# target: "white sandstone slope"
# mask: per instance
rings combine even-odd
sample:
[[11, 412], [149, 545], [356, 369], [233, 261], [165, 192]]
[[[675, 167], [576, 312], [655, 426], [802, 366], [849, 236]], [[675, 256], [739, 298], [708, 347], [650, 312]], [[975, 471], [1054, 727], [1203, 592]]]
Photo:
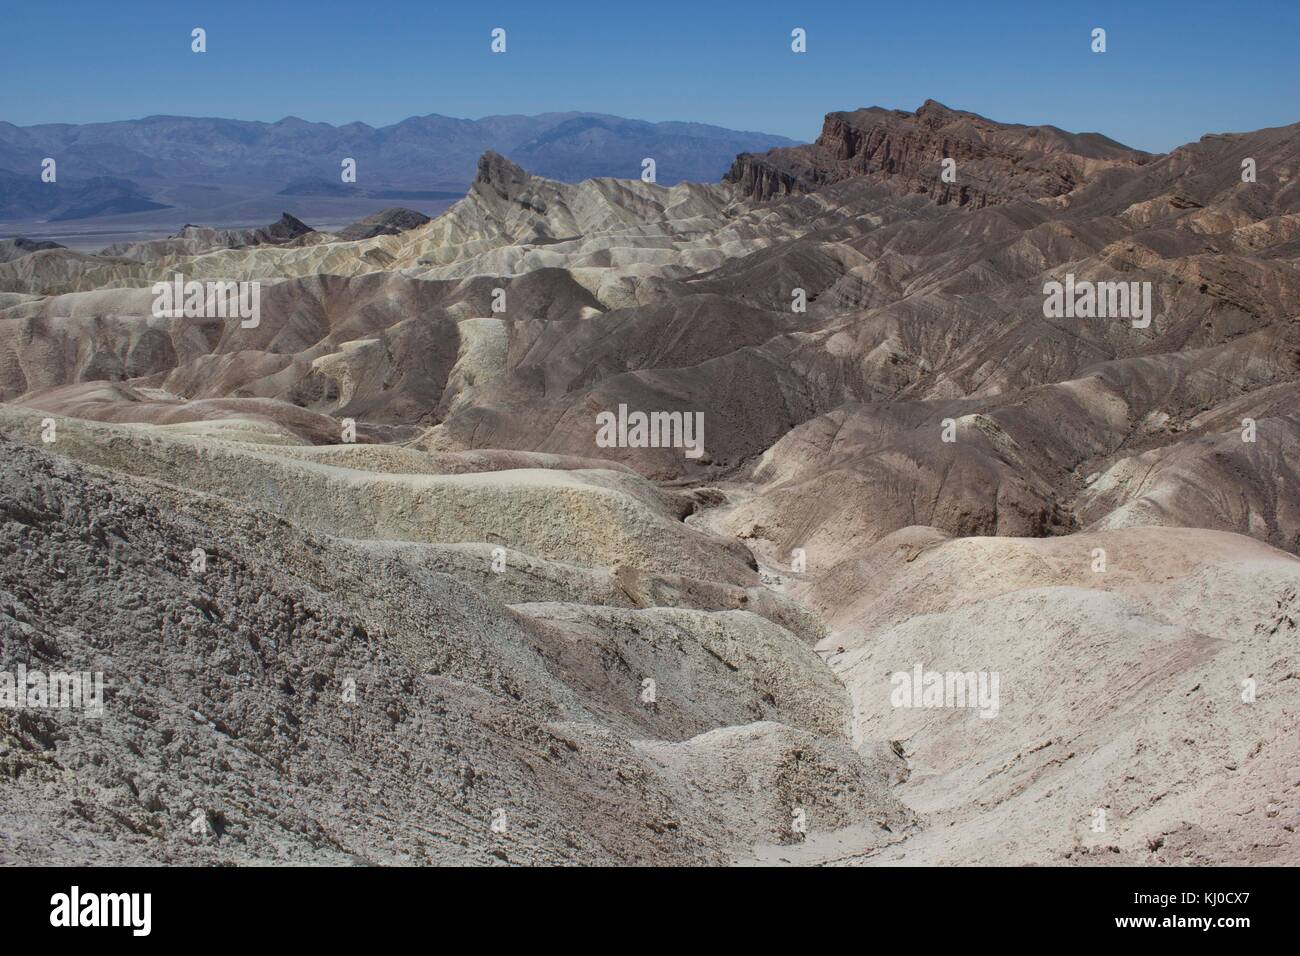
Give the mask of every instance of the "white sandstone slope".
[[[836, 567], [808, 591], [808, 599], [828, 615], [831, 631], [819, 647], [854, 699], [854, 740], [896, 742], [911, 771], [898, 795], [920, 815], [924, 833], [880, 856], [880, 861], [1019, 863], [1027, 862], [1238, 863], [1295, 862], [1300, 748], [1300, 560], [1242, 536], [1192, 529], [1139, 528], [1050, 539], [948, 538], [929, 529], [907, 528], [881, 540], [860, 557]], [[982, 716], [978, 707], [898, 707], [891, 676], [919, 665], [926, 671], [997, 674], [999, 698], [995, 716]], [[1105, 832], [1093, 832], [1096, 810], [1105, 810]]]

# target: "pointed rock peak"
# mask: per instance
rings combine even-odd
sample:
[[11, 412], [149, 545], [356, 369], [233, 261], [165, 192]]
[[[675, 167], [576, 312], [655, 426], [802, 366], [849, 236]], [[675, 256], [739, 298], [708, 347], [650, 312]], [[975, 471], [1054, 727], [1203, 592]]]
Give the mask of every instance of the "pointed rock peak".
[[475, 185], [491, 186], [502, 197], [508, 197], [520, 187], [526, 185], [530, 179], [530, 175], [522, 168], [494, 151], [488, 150], [479, 158]]
[[935, 126], [942, 125], [953, 120], [959, 113], [932, 99], [928, 99], [915, 111], [915, 116], [929, 124]]
[[268, 233], [277, 238], [291, 238], [314, 231], [311, 227], [287, 212], [283, 212], [281, 218], [267, 228]]

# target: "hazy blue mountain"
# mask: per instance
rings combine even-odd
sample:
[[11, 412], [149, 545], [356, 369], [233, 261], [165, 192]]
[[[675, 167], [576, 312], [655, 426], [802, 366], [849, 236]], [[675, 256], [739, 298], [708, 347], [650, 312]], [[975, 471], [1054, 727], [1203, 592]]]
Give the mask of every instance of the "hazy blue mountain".
[[0, 168], [0, 218], [42, 218], [55, 222], [168, 208], [168, 204], [151, 201], [143, 187], [133, 181], [111, 176], [96, 176], [72, 182], [43, 183], [39, 175], [24, 175]]
[[[462, 192], [474, 178], [476, 159], [490, 148], [540, 174], [569, 182], [599, 176], [639, 177], [643, 158], [654, 157], [658, 182], [718, 181], [739, 152], [757, 152], [794, 143], [784, 137], [683, 122], [652, 123], [599, 114], [568, 112], [526, 116], [495, 116], [473, 121], [432, 114], [377, 128], [359, 122], [336, 126], [289, 117], [274, 123], [168, 116], [86, 125], [54, 124], [20, 127], [0, 121], [0, 220], [61, 215], [96, 216], [186, 203], [176, 200], [184, 186], [270, 195], [322, 194], [393, 198]], [[59, 188], [40, 190], [40, 163], [46, 156], [58, 160]], [[61, 190], [83, 188], [94, 180], [100, 193], [111, 186], [116, 192], [73, 199]], [[357, 184], [342, 184], [339, 170], [345, 157], [357, 162]]]

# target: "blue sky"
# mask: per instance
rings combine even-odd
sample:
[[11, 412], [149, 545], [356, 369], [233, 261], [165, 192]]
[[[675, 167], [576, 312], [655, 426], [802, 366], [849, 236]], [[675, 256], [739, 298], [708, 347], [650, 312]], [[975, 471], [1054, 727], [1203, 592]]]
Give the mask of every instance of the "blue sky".
[[[1073, 131], [1099, 131], [1136, 147], [1164, 151], [1204, 134], [1287, 124], [1300, 120], [1300, 4], [1297, 0], [1104, 2], [855, 2], [839, 3], [581, 2], [476, 3], [231, 0], [212, 3], [60, 0], [56, 4], [6, 0], [0, 24], [0, 119], [16, 123], [91, 122], [169, 113], [274, 121], [287, 115], [335, 123], [361, 120], [376, 126], [430, 113], [477, 118], [489, 114], [588, 110], [652, 120], [692, 120], [813, 139], [827, 111], [873, 105], [912, 110], [929, 97], [1003, 121], [1054, 124]], [[489, 32], [495, 26], [507, 29], [508, 53], [489, 53]], [[199, 25], [208, 31], [208, 53], [190, 53], [190, 30]], [[797, 25], [808, 30], [808, 53], [790, 52], [790, 30]], [[1090, 31], [1107, 29], [1108, 52], [1090, 53]]]

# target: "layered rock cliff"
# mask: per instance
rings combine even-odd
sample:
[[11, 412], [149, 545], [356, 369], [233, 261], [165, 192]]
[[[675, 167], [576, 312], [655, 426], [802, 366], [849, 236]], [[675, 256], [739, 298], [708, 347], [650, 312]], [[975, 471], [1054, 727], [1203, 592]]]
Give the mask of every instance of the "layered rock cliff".
[[[1048, 198], [1069, 192], [1104, 168], [1142, 165], [1150, 155], [1124, 146], [1098, 134], [1070, 134], [1054, 127], [1002, 124], [928, 100], [913, 113], [876, 107], [827, 114], [821, 135], [812, 145], [772, 149], [763, 154], [740, 154], [723, 180], [738, 184], [748, 197], [761, 201], [785, 194], [807, 192], [845, 179], [868, 177], [887, 183], [902, 192], [924, 194], [937, 203], [980, 208], [1014, 200]], [[956, 162], [948, 182], [943, 175], [945, 158]]]

